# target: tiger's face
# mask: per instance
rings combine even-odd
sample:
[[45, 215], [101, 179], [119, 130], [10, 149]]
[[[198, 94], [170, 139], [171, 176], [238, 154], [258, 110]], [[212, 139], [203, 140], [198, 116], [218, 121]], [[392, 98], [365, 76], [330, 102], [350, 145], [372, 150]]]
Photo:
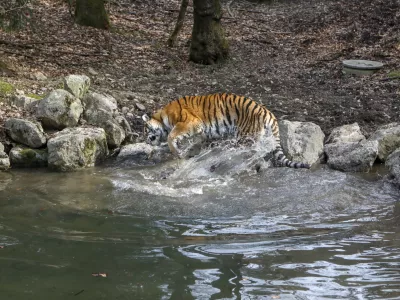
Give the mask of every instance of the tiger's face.
[[156, 146], [160, 145], [162, 142], [166, 142], [167, 141], [168, 133], [166, 129], [164, 127], [162, 123], [152, 118], [151, 118], [146, 114], [142, 116], [143, 121], [144, 120], [147, 131], [147, 138], [146, 142], [151, 145]]

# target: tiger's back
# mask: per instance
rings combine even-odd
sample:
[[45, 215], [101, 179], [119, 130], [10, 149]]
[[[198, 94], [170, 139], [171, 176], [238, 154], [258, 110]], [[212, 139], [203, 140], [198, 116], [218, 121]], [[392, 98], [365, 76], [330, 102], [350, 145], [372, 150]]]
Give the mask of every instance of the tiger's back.
[[281, 147], [278, 122], [274, 115], [264, 106], [249, 98], [233, 94], [220, 93], [201, 96], [186, 96], [170, 102], [163, 108], [154, 114], [151, 119], [146, 116], [142, 116], [148, 127], [153, 131], [153, 135], [149, 135], [150, 139], [155, 136], [158, 142], [167, 137], [169, 147], [175, 155], [181, 156], [178, 146], [178, 142], [184, 138], [200, 134], [208, 139], [224, 138], [230, 136], [240, 139], [247, 136], [253, 137], [257, 139], [267, 134], [272, 134], [276, 140], [275, 157], [280, 163], [286, 166], [296, 168], [309, 168], [308, 164], [293, 162], [286, 158]]

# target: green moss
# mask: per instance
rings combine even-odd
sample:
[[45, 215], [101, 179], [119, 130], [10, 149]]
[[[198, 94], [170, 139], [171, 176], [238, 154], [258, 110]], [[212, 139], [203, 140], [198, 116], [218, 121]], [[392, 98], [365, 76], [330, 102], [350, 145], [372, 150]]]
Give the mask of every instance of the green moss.
[[64, 82], [62, 81], [58, 83], [55, 87], [55, 89], [64, 89]]
[[22, 159], [23, 163], [24, 164], [19, 167], [43, 167], [47, 166], [47, 150], [45, 149], [37, 149], [23, 148], [19, 153]]
[[400, 77], [400, 70], [395, 70], [391, 72], [388, 74], [388, 77], [392, 78], [395, 77]]
[[28, 148], [26, 149], [21, 150], [20, 155], [21, 153], [21, 155], [24, 159], [31, 160], [35, 158], [36, 156], [36, 152], [31, 149]]
[[12, 93], [14, 90], [15, 89], [13, 85], [9, 83], [2, 81], [0, 81], [0, 96], [5, 96]]
[[83, 154], [87, 165], [90, 165], [95, 163], [95, 154], [94, 156], [96, 149], [96, 143], [94, 140], [90, 139], [85, 139], [84, 144]]
[[28, 97], [33, 98], [39, 100], [40, 100], [44, 97], [36, 94], [30, 93], [29, 93], [25, 95]]

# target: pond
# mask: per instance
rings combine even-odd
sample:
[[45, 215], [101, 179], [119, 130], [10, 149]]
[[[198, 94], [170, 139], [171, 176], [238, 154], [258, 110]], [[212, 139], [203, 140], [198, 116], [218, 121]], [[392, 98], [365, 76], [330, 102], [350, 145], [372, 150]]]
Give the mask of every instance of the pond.
[[252, 169], [256, 161], [252, 156], [235, 156], [239, 150], [229, 152], [211, 149], [190, 160], [175, 160], [154, 166], [140, 167], [124, 163], [110, 163], [104, 166], [73, 173], [54, 173], [41, 170], [14, 170], [0, 175], [0, 299], [400, 299], [400, 229], [393, 224], [393, 208], [399, 197], [399, 190], [382, 180], [384, 170], [378, 169], [368, 174], [351, 174], [334, 171], [322, 166], [310, 170], [282, 168], [264, 168], [258, 173]]

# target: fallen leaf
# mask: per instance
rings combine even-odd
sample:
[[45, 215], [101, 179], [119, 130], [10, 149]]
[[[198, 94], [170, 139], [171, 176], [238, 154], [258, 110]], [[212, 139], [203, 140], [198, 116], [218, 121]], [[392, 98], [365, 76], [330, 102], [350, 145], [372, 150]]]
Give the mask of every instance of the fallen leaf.
[[92, 273], [92, 276], [97, 277], [107, 277], [107, 273]]

